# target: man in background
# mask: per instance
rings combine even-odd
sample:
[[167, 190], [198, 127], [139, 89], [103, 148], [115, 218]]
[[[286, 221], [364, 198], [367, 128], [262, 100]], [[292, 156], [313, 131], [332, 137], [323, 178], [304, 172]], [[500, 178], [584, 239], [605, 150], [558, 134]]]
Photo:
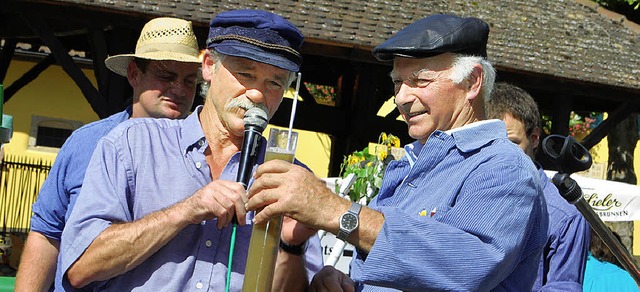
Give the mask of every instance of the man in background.
[[156, 18], [148, 22], [142, 29], [134, 54], [128, 54], [112, 56], [105, 60], [106, 66], [112, 71], [127, 78], [133, 89], [132, 105], [123, 111], [101, 120], [86, 125], [74, 131], [62, 147], [33, 207], [31, 227], [21, 259], [15, 286], [16, 291], [44, 291], [49, 289], [53, 284], [62, 232], [77, 197], [80, 192], [87, 167], [98, 140], [122, 122], [132, 118], [152, 117], [177, 119], [186, 117], [192, 106], [196, 90], [199, 61], [198, 57], [199, 51], [198, 44], [190, 22], [174, 18]]
[[405, 146], [406, 156], [387, 165], [380, 191], [367, 207], [336, 196], [315, 177], [299, 167], [282, 161], [269, 161], [258, 168], [255, 182], [249, 190], [248, 210], [264, 208], [254, 219], [259, 224], [269, 217], [284, 214], [308, 226], [329, 231], [356, 246], [356, 253], [350, 267], [350, 276], [356, 287], [346, 275], [332, 267], [325, 267], [313, 280], [310, 291], [430, 291], [487, 291], [491, 290], [520, 291], [531, 290], [543, 245], [546, 239], [547, 216], [537, 173], [530, 159], [507, 138], [504, 122], [498, 121], [485, 121], [484, 104], [490, 97], [496, 73], [485, 57], [489, 30], [488, 24], [478, 18], [447, 15], [430, 15], [411, 24], [374, 49], [373, 56], [382, 61], [394, 61], [390, 76], [395, 86], [395, 103], [408, 126], [408, 134], [417, 141]]
[[[183, 120], [155, 119], [138, 119], [125, 122], [101, 139], [89, 164], [83, 188], [62, 237], [60, 283], [56, 282], [56, 290], [76, 288], [119, 291], [188, 291], [202, 289], [209, 291], [240, 291], [242, 287], [252, 227], [245, 208], [246, 189], [236, 181], [244, 135], [244, 115], [250, 109], [262, 109], [266, 120], [274, 115], [302, 62], [300, 50], [303, 40], [301, 32], [287, 20], [270, 12], [255, 10], [235, 10], [218, 13], [211, 22], [206, 50], [202, 62], [202, 78], [209, 84], [205, 103]], [[310, 279], [322, 265], [322, 255], [318, 236], [313, 236], [306, 246], [280, 250], [274, 274], [275, 291], [304, 291]], [[299, 245], [317, 233], [291, 220], [284, 220], [282, 238], [291, 245]], [[262, 143], [256, 163], [263, 162], [266, 143]], [[235, 215], [239, 224], [236, 234], [230, 223]], [[234, 255], [229, 262], [231, 248]]]
[[546, 242], [538, 269], [538, 275], [533, 290], [572, 291], [582, 291], [586, 260], [589, 249], [590, 231], [590, 226], [578, 210], [561, 196], [542, 168], [535, 160], [536, 151], [540, 145], [541, 129], [541, 117], [535, 100], [524, 90], [514, 85], [506, 83], [497, 83], [491, 98], [486, 105], [487, 117], [491, 119], [500, 119], [505, 122], [509, 139], [520, 147], [535, 163], [543, 186], [543, 190], [549, 216], [548, 238]]

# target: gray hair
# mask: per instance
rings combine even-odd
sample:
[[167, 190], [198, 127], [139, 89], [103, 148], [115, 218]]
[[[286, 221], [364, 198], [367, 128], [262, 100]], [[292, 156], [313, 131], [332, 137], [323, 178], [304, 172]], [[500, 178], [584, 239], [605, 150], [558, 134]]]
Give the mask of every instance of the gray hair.
[[470, 77], [473, 70], [473, 66], [479, 63], [482, 67], [484, 75], [481, 92], [485, 102], [489, 100], [494, 86], [496, 76], [496, 72], [493, 66], [485, 58], [477, 56], [472, 56], [456, 54], [452, 66], [452, 71], [449, 77], [455, 84], [459, 84]]

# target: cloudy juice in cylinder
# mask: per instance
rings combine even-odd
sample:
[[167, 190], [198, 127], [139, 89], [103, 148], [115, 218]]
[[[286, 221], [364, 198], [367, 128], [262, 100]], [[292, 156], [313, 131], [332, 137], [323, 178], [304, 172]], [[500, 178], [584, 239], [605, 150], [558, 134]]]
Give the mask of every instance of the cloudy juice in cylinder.
[[[274, 218], [263, 224], [253, 224], [251, 237], [249, 247], [242, 292], [256, 291], [271, 291], [272, 284], [276, 260], [277, 260], [278, 248], [282, 223], [282, 216]], [[265, 156], [265, 162], [270, 160], [277, 159], [293, 162], [295, 154], [295, 150], [287, 150], [286, 148], [274, 147], [268, 147]]]

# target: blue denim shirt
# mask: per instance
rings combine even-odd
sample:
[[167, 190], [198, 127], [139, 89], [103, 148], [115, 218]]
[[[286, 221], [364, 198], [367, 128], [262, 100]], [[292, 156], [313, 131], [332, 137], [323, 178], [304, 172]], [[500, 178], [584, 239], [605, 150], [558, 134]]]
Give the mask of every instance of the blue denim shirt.
[[465, 291], [526, 291], [532, 289], [542, 249], [547, 237], [547, 213], [537, 172], [530, 158], [507, 138], [504, 122], [493, 120], [471, 124], [447, 133], [435, 130], [423, 147], [412, 147], [419, 150], [411, 166], [407, 157], [389, 164], [379, 194], [368, 206], [383, 213], [385, 222], [369, 254], [359, 251], [351, 264], [351, 276], [357, 284], [357, 291], [419, 291], [442, 290]]
[[[114, 222], [132, 222], [153, 212], [172, 205], [190, 196], [211, 181], [210, 171], [203, 152], [208, 146], [198, 116], [200, 108], [184, 120], [154, 119], [136, 119], [123, 123], [100, 141], [88, 168], [83, 189], [62, 236], [60, 276], [64, 274], [99, 234]], [[232, 227], [217, 229], [215, 219], [184, 228], [179, 234], [140, 265], [128, 272], [104, 282], [90, 284], [94, 290], [132, 291], [224, 291]], [[231, 277], [231, 291], [241, 291], [252, 225], [238, 226]], [[315, 236], [310, 239], [305, 256], [310, 278], [323, 266], [319, 238]], [[230, 159], [219, 179], [235, 181], [240, 157], [239, 151]], [[61, 283], [56, 282], [56, 289], [71, 289], [65, 277]], [[264, 157], [264, 142], [257, 162], [262, 163]], [[247, 217], [248, 224], [252, 216]]]
[[109, 117], [86, 125], [74, 131], [61, 148], [47, 178], [43, 184], [36, 201], [32, 207], [33, 213], [31, 220], [31, 230], [38, 232], [50, 238], [60, 241], [66, 220], [81, 189], [86, 170], [93, 152], [99, 140], [119, 124], [129, 119], [131, 115], [131, 106], [124, 111], [117, 113]]
[[574, 205], [570, 204], [560, 195], [558, 190], [549, 179], [542, 168], [538, 169], [542, 184], [549, 217], [549, 236], [544, 248], [541, 261], [538, 270], [538, 275], [532, 291], [546, 290], [557, 291], [583, 291], [582, 287], [589, 248], [591, 232], [590, 225]]

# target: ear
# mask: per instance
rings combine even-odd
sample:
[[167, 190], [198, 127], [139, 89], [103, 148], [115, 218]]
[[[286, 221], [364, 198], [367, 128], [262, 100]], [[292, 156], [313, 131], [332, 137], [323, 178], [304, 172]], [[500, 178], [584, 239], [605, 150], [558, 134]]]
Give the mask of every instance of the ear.
[[482, 86], [482, 82], [484, 78], [483, 71], [481, 64], [475, 64], [471, 73], [467, 81], [468, 83], [467, 99], [472, 101], [480, 95], [481, 90]]
[[134, 87], [139, 84], [140, 77], [139, 75], [140, 71], [135, 62], [131, 61], [128, 65], [127, 70], [127, 78], [131, 86]]
[[535, 127], [529, 137], [529, 138], [531, 145], [531, 149], [535, 151], [538, 147], [540, 143], [540, 140], [541, 130], [539, 127]]
[[211, 81], [211, 77], [213, 73], [215, 61], [214, 63], [214, 60], [209, 52], [205, 52], [203, 56], [202, 63], [202, 78], [207, 81]]

